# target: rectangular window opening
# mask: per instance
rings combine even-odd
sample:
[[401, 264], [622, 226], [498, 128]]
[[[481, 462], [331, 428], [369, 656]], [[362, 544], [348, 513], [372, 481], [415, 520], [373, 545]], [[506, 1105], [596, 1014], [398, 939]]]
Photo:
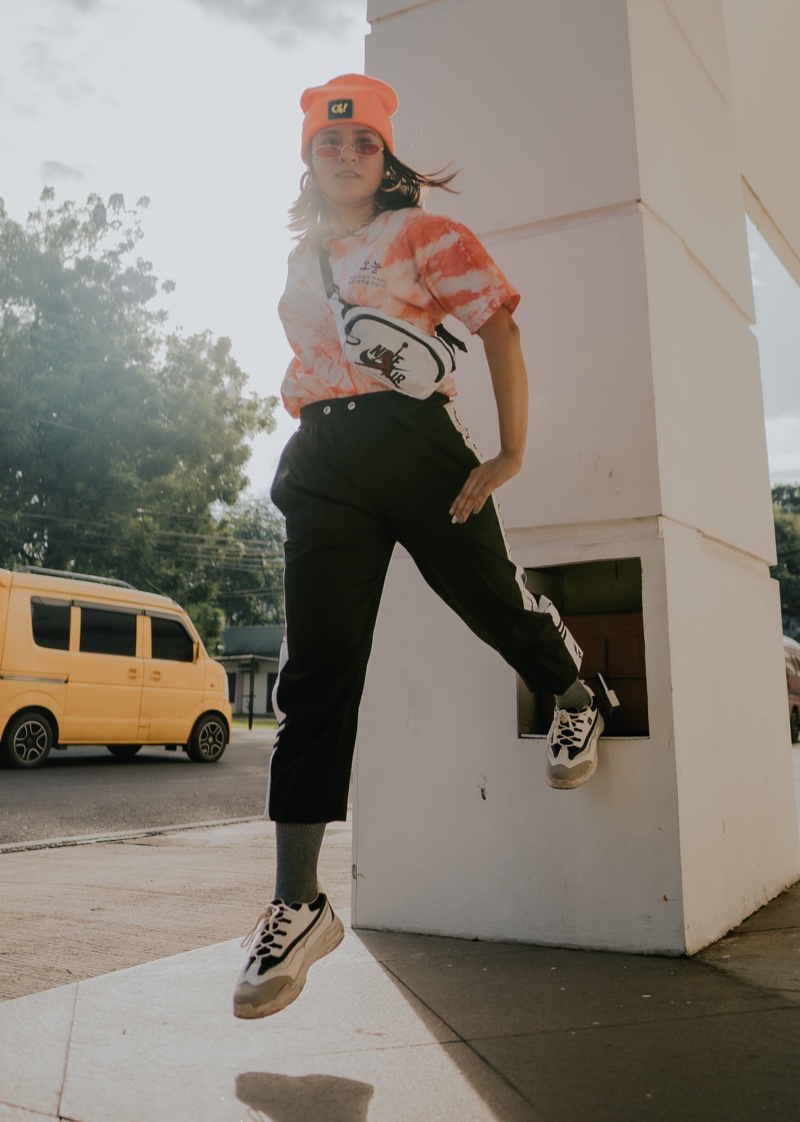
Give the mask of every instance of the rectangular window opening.
[[121, 612], [81, 606], [80, 652], [97, 653], [134, 657], [136, 652], [136, 615], [131, 612]]
[[152, 659], [157, 659], [192, 663], [194, 656], [194, 641], [180, 620], [151, 616]]
[[[617, 695], [620, 703], [605, 734], [615, 737], [649, 737], [649, 727], [642, 602], [642, 566], [639, 557], [526, 569], [527, 587], [537, 598], [543, 595], [552, 601], [584, 653], [580, 676], [598, 696], [603, 691], [598, 674]], [[518, 733], [520, 737], [546, 735], [552, 721], [554, 706], [552, 695], [530, 692], [518, 677], [517, 703]]]
[[34, 643], [39, 647], [63, 650], [69, 650], [71, 606], [69, 602], [46, 600], [40, 597], [33, 597], [31, 601], [32, 627]]

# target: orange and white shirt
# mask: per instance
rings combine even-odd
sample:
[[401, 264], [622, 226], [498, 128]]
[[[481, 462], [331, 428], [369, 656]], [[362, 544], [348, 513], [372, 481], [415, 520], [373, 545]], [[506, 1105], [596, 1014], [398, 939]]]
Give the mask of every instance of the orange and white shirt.
[[[448, 314], [456, 317], [474, 334], [502, 305], [514, 312], [520, 297], [473, 233], [454, 220], [416, 208], [382, 212], [362, 231], [330, 242], [331, 271], [342, 298], [350, 304], [369, 306], [406, 321], [430, 335]], [[299, 417], [301, 407], [316, 401], [374, 392], [393, 392], [347, 361], [339, 341], [333, 307], [325, 294], [317, 252], [313, 246], [298, 246], [290, 255], [287, 285], [279, 304], [279, 314], [294, 355], [285, 375], [281, 391], [284, 404], [291, 416]], [[454, 377], [447, 374], [437, 389], [451, 398], [456, 393]]]

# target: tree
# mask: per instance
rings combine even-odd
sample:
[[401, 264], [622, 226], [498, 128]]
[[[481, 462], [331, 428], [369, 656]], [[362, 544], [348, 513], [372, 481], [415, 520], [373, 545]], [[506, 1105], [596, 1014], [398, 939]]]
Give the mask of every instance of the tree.
[[772, 496], [773, 506], [782, 511], [796, 514], [800, 514], [800, 484], [779, 484], [772, 487]]
[[143, 234], [139, 215], [149, 201], [144, 197], [129, 211], [122, 195], [112, 195], [106, 203], [93, 194], [82, 207], [72, 202], [57, 203], [50, 187], [24, 226], [12, 221], [0, 199], [0, 566], [31, 564], [116, 577], [167, 593], [182, 602], [202, 626], [204, 638], [212, 640], [221, 623], [213, 600], [218, 569], [213, 545], [221, 525], [212, 512], [218, 504], [234, 505], [247, 482], [248, 437], [272, 429], [275, 400], [245, 394], [247, 377], [234, 360], [230, 340], [206, 332], [188, 337], [166, 331], [166, 312], [151, 307], [157, 293], [173, 291], [172, 281], [159, 285], [150, 263], [135, 253]]
[[283, 587], [283, 542], [285, 534], [284, 521], [266, 496], [241, 500], [220, 520], [219, 541], [226, 544], [221, 554], [216, 601], [222, 609], [229, 626], [282, 624], [284, 620]]
[[775, 486], [772, 491], [777, 553], [777, 564], [771, 570], [772, 576], [779, 581], [784, 632], [800, 639], [800, 485], [784, 485]]

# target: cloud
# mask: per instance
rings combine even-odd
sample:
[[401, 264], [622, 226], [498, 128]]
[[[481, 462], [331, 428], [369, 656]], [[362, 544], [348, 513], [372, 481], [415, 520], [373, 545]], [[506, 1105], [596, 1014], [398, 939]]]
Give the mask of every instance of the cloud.
[[83, 181], [85, 178], [85, 174], [76, 168], [56, 160], [47, 160], [42, 162], [39, 169], [41, 177], [45, 182], [49, 184], [57, 180], [76, 180]]
[[61, 98], [70, 103], [83, 98], [91, 98], [95, 96], [95, 91], [73, 64], [64, 57], [64, 40], [53, 36], [49, 41], [43, 38], [37, 39], [28, 44], [28, 71], [40, 86], [45, 86], [54, 91]]
[[348, 30], [354, 19], [365, 11], [365, 0], [193, 0], [199, 7], [208, 12], [239, 22], [248, 24], [281, 46], [294, 46], [310, 35], [338, 36]]

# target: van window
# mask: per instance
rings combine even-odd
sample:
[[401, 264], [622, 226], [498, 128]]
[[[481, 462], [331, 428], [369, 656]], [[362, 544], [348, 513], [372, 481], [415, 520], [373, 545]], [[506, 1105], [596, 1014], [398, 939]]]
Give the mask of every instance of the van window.
[[38, 597], [32, 597], [31, 602], [32, 627], [34, 643], [40, 647], [63, 650], [69, 650], [70, 620], [71, 610], [69, 602], [57, 601], [48, 601]]
[[89, 607], [81, 605], [80, 652], [134, 656], [136, 649], [136, 614]]
[[194, 653], [194, 641], [179, 620], [151, 616], [152, 658], [157, 659], [185, 662], [192, 662]]

